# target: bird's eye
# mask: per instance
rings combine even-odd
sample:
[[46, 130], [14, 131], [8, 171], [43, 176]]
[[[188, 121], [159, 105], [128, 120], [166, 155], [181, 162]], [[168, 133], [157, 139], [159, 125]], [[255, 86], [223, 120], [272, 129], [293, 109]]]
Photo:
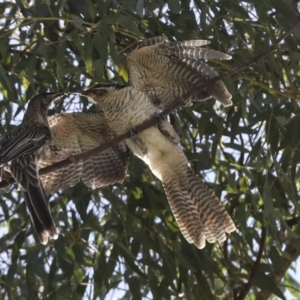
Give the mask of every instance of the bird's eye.
[[47, 97], [46, 97], [42, 99], [42, 102], [43, 106], [47, 107], [51, 104], [52, 100], [51, 98]]

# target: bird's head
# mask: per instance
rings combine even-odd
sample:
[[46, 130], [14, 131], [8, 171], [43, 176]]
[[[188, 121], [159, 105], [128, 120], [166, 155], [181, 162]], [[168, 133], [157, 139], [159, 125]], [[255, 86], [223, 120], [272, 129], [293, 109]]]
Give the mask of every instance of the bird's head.
[[120, 85], [112, 83], [100, 83], [80, 92], [79, 93], [83, 96], [85, 96], [89, 98], [93, 103], [97, 103], [102, 99], [106, 97], [108, 93], [116, 89], [119, 89], [124, 87], [124, 85]]
[[47, 120], [47, 116], [49, 107], [50, 107], [51, 103], [57, 100], [65, 94], [62, 92], [48, 92], [46, 93], [41, 93], [37, 95], [30, 99], [23, 121], [30, 121], [43, 122]]

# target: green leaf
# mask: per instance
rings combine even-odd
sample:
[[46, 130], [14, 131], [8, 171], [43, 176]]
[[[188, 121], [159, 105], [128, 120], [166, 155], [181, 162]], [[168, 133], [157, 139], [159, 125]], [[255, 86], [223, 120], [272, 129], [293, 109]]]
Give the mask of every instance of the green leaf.
[[127, 281], [127, 282], [129, 286], [130, 292], [132, 293], [133, 299], [139, 300], [137, 299], [142, 299], [142, 296], [140, 288], [140, 283], [138, 278], [134, 276], [131, 276]]
[[80, 30], [85, 31], [87, 30], [82, 26], [83, 21], [82, 18], [76, 15], [72, 14], [70, 14], [70, 15], [74, 22], [75, 27]]
[[265, 227], [272, 226], [274, 232], [277, 231], [276, 222], [276, 217], [275, 210], [273, 205], [272, 196], [270, 189], [270, 184], [267, 176], [266, 175], [263, 189], [263, 193], [262, 195], [264, 203], [264, 220], [263, 218], [264, 225]]
[[137, 14], [141, 17], [143, 17], [143, 16], [144, 0], [138, 0], [136, 6], [136, 10]]
[[96, 12], [93, 2], [90, 0], [85, 0], [85, 3], [87, 11], [89, 14], [93, 22], [94, 22], [96, 16]]
[[180, 3], [180, 1], [178, 0], [168, 0], [168, 4], [170, 9], [172, 13], [177, 14], [179, 14], [181, 10]]
[[271, 292], [273, 294], [277, 296], [281, 299], [286, 299], [282, 292], [278, 287], [276, 284], [275, 280], [270, 277], [270, 276], [260, 273], [255, 276], [255, 285], [258, 287], [263, 291], [267, 290]]
[[0, 65], [0, 79], [1, 83], [6, 90], [11, 93], [12, 93], [12, 89], [6, 73], [6, 72], [1, 64]]
[[118, 20], [118, 23], [123, 27], [126, 29], [128, 29], [128, 31], [133, 33], [138, 36], [142, 36], [140, 31], [139, 30], [137, 25], [132, 18], [130, 18], [124, 15], [121, 15]]
[[73, 44], [74, 42], [74, 44], [79, 52], [80, 56], [83, 57], [84, 57], [84, 51], [83, 49], [82, 42], [81, 38], [80, 38], [77, 30], [73, 30], [70, 34], [70, 39]]

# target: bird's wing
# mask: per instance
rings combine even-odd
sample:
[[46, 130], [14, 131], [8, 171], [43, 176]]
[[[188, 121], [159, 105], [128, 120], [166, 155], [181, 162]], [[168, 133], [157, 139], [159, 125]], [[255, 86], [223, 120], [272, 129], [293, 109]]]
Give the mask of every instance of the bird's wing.
[[[124, 142], [118, 145], [108, 149], [107, 150], [89, 158], [84, 161], [83, 172], [81, 179], [88, 186], [93, 186], [100, 187], [110, 185], [116, 183], [123, 182], [127, 172], [129, 154], [129, 150]], [[85, 136], [81, 135], [79, 141], [82, 151], [86, 151], [90, 149], [94, 148], [107, 141], [111, 140], [116, 137], [109, 127], [102, 113], [99, 113], [91, 115], [89, 124], [82, 124], [82, 131], [85, 131], [86, 135]]]
[[202, 48], [201, 47], [210, 43], [209, 41], [203, 40], [191, 40], [185, 41], [180, 42], [159, 44], [156, 48], [156, 54], [163, 55], [171, 57], [175, 57], [179, 59], [184, 58], [188, 58], [196, 60], [203, 59], [201, 60], [219, 59], [223, 59], [227, 60], [231, 59], [231, 56], [222, 52], [218, 51], [212, 49]]
[[50, 130], [46, 126], [26, 127], [19, 126], [14, 132], [5, 138], [0, 142], [0, 165], [3, 165], [21, 156], [31, 153], [41, 147], [50, 136]]
[[[64, 114], [60, 114], [49, 117], [48, 118], [52, 137], [50, 142], [45, 146], [39, 158], [38, 164], [39, 168], [43, 168], [56, 162], [66, 159], [68, 155], [74, 155], [82, 152], [78, 140], [78, 133], [76, 125], [71, 118], [64, 117]], [[69, 186], [75, 185], [80, 180], [83, 168], [83, 162], [78, 160], [77, 164], [72, 164], [50, 173], [40, 176], [46, 195], [52, 194]]]
[[138, 43], [136, 50], [145, 47], [158, 44], [168, 43], [168, 39], [166, 37], [160, 36], [156, 36], [158, 37], [154, 37], [143, 40]]
[[[97, 113], [82, 113], [64, 114], [51, 117], [50, 124], [55, 124], [51, 127], [52, 139], [49, 148], [50, 155], [46, 156], [40, 158], [39, 163], [40, 168], [53, 163], [53, 162], [61, 160], [61, 156], [71, 152], [74, 155], [94, 148], [105, 142], [115, 137], [109, 128], [101, 112]], [[94, 156], [90, 157], [83, 161], [79, 161], [77, 165], [72, 164], [56, 171], [42, 176], [41, 177], [46, 194], [51, 194], [66, 187], [75, 185], [80, 179], [88, 186], [100, 187], [124, 181], [127, 170], [129, 153], [125, 143], [109, 149]]]
[[48, 235], [54, 238], [57, 238], [56, 227], [54, 223], [49, 209], [44, 190], [39, 177], [36, 161], [36, 157], [33, 155], [27, 155], [13, 161], [9, 166], [9, 169], [16, 181], [20, 186], [24, 194], [25, 201], [26, 201], [33, 224], [36, 231], [40, 239], [43, 244], [47, 243], [48, 239], [47, 237]]
[[[231, 59], [230, 55], [212, 49], [200, 48], [210, 42], [203, 40], [194, 40], [181, 42], [169, 43], [158, 37], [158, 42], [154, 39], [148, 42], [146, 41], [142, 42], [141, 46], [132, 52], [128, 58], [128, 66], [131, 85], [138, 89], [151, 95], [152, 101], [162, 109], [172, 103], [176, 97], [180, 97], [193, 90], [207, 79], [215, 77], [219, 74], [206, 64], [206, 60], [217, 59]], [[194, 95], [185, 100], [188, 105], [191, 100], [204, 100], [213, 97], [225, 105], [231, 105], [231, 95], [222, 81], [218, 82], [198, 92]]]
[[84, 183], [89, 186], [101, 187], [123, 182], [127, 173], [128, 162], [129, 156], [129, 151], [125, 144], [123, 149], [122, 145], [121, 147], [117, 146], [109, 149], [96, 156], [91, 157], [84, 161], [84, 167], [83, 174], [81, 178]]

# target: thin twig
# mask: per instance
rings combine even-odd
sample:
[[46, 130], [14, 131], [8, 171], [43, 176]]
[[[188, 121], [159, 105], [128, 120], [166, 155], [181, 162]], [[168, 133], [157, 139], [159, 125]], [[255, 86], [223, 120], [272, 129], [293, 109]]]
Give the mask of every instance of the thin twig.
[[300, 216], [296, 217], [286, 220], [286, 224], [290, 227], [297, 225], [300, 225], [300, 217], [298, 217]]
[[247, 283], [244, 284], [240, 293], [236, 300], [244, 300], [247, 295], [253, 284], [255, 277], [256, 276], [259, 269], [260, 262], [262, 258], [264, 248], [266, 239], [266, 232], [267, 232], [266, 228], [262, 228], [261, 237], [259, 245], [259, 250], [258, 250], [255, 262], [253, 264]]
[[[287, 244], [285, 249], [281, 257], [281, 261], [278, 261], [278, 265], [282, 267], [281, 268], [268, 275], [269, 279], [275, 283], [275, 284], [279, 284], [285, 275], [287, 271], [290, 267], [292, 263], [296, 261], [300, 255], [300, 250], [298, 244], [298, 240], [296, 239], [289, 239], [289, 243]], [[260, 300], [265, 300], [269, 299], [272, 293], [269, 289], [263, 289], [257, 294], [255, 299]], [[299, 225], [294, 232], [298, 237], [300, 233]]]

